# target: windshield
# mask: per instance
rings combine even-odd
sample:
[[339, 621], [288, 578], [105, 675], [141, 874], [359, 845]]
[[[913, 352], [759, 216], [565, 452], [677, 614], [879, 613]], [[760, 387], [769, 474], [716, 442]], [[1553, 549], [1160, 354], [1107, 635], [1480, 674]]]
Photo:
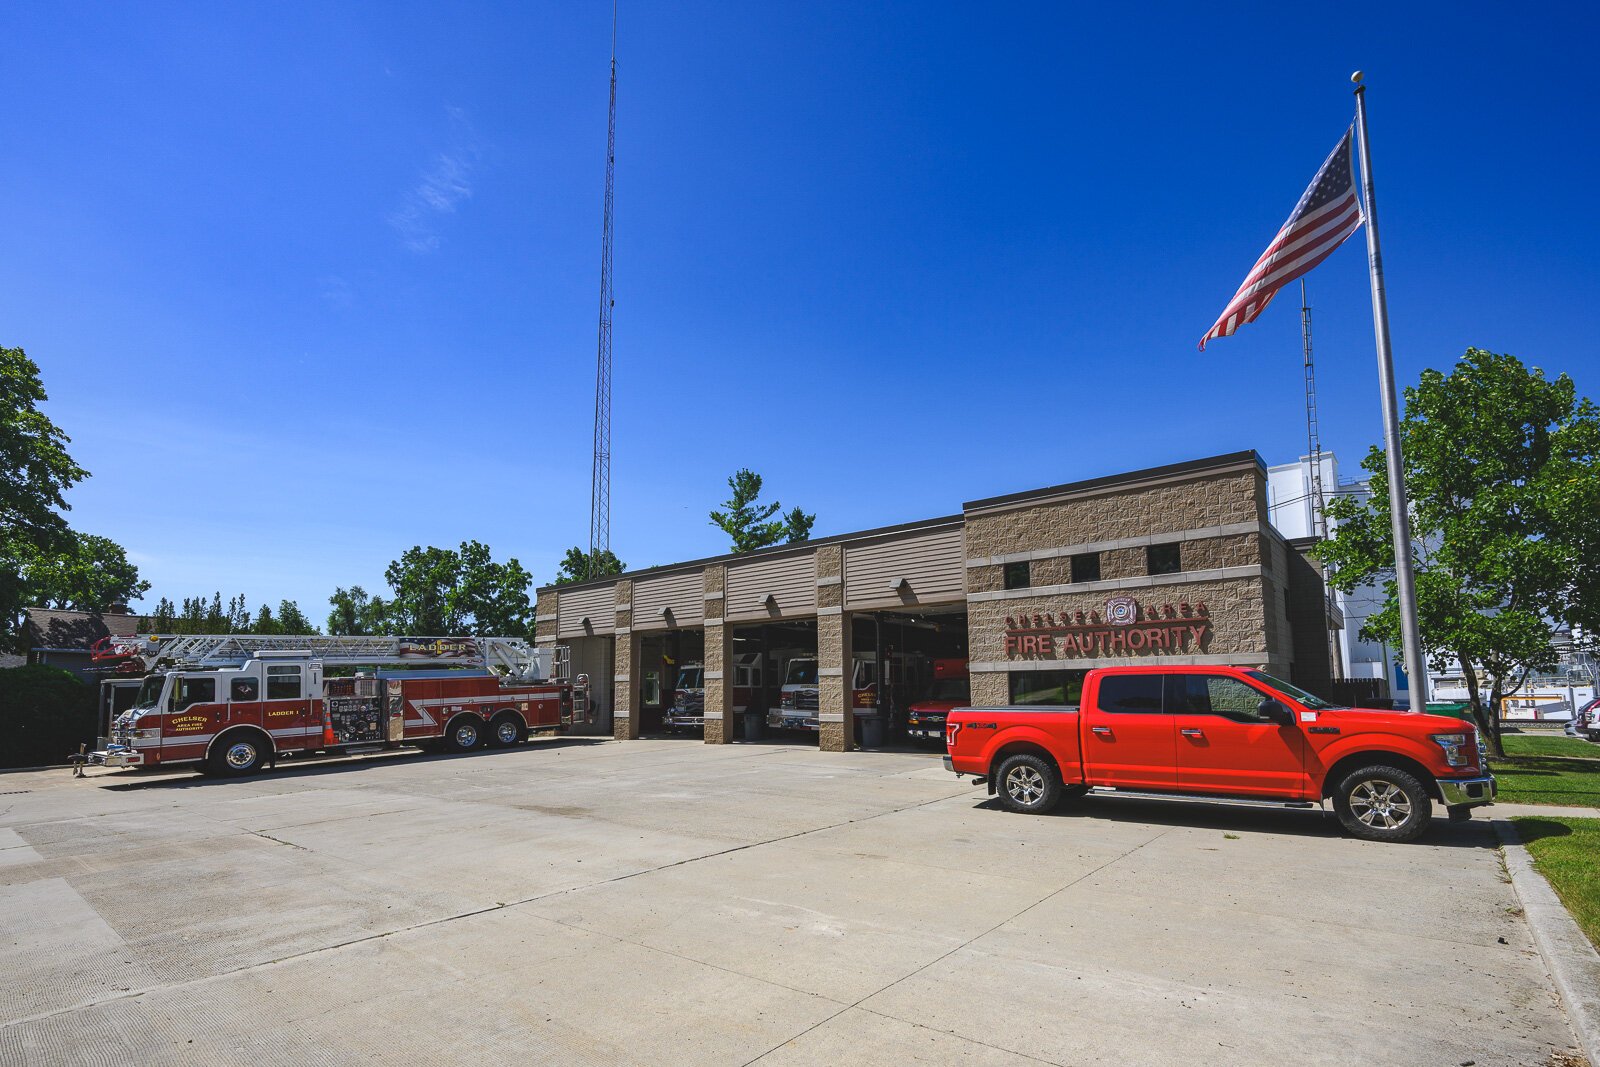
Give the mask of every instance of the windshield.
[[147, 710], [158, 706], [165, 681], [165, 676], [159, 674], [146, 677], [142, 683], [132, 706], [133, 710]]
[[967, 702], [971, 700], [969, 680], [965, 678], [946, 678], [935, 681], [929, 700]]
[[788, 664], [785, 685], [817, 685], [817, 662], [811, 659], [791, 660]]
[[687, 689], [704, 689], [703, 674], [703, 667], [686, 667], [680, 671], [675, 688], [682, 690]]
[[875, 661], [857, 661], [854, 683], [854, 688], [863, 689], [875, 685], [877, 681], [877, 665]]
[[1291, 697], [1310, 710], [1331, 710], [1345, 708], [1349, 706], [1329, 702], [1291, 684], [1259, 671], [1247, 671], [1249, 676]]

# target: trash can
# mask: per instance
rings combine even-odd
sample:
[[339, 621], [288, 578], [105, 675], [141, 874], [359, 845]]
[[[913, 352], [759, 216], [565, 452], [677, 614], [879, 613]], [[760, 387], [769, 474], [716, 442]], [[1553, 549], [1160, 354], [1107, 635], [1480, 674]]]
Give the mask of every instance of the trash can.
[[748, 741], [755, 741], [761, 739], [765, 715], [759, 711], [747, 710], [743, 715], [743, 740]]
[[883, 746], [885, 739], [885, 720], [880, 714], [858, 716], [861, 727], [861, 744], [864, 749], [877, 749]]

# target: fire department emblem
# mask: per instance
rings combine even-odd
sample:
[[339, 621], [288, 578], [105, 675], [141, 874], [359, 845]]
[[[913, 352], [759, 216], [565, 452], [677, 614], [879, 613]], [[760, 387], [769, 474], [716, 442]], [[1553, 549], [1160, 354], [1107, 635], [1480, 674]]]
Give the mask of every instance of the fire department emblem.
[[1105, 619], [1108, 624], [1120, 626], [1132, 625], [1137, 620], [1138, 610], [1137, 601], [1131, 596], [1117, 596], [1107, 600], [1105, 608]]

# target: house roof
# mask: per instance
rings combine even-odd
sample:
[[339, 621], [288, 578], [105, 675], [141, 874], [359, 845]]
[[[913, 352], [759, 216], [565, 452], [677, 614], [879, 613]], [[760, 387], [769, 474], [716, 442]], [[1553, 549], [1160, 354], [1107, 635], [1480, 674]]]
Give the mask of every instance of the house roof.
[[78, 650], [87, 651], [93, 642], [109, 635], [130, 636], [136, 634], [140, 616], [130, 614], [87, 612], [42, 608], [28, 608], [23, 626], [23, 645], [29, 649]]

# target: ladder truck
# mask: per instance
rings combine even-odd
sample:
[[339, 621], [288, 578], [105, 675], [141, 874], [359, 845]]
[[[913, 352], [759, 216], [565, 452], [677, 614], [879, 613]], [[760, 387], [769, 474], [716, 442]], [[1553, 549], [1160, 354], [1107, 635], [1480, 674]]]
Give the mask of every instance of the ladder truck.
[[[109, 736], [80, 762], [95, 766], [133, 768], [196, 762], [204, 773], [229, 776], [254, 774], [285, 756], [315, 753], [354, 753], [408, 746], [456, 752], [519, 745], [532, 734], [558, 734], [589, 720], [588, 679], [568, 680], [569, 648], [538, 648], [521, 639], [500, 637], [393, 637], [178, 635], [105, 640], [94, 648], [94, 659], [114, 663], [119, 672], [145, 674], [134, 704], [113, 719]], [[326, 670], [338, 667], [372, 668], [341, 677], [326, 677]]]

